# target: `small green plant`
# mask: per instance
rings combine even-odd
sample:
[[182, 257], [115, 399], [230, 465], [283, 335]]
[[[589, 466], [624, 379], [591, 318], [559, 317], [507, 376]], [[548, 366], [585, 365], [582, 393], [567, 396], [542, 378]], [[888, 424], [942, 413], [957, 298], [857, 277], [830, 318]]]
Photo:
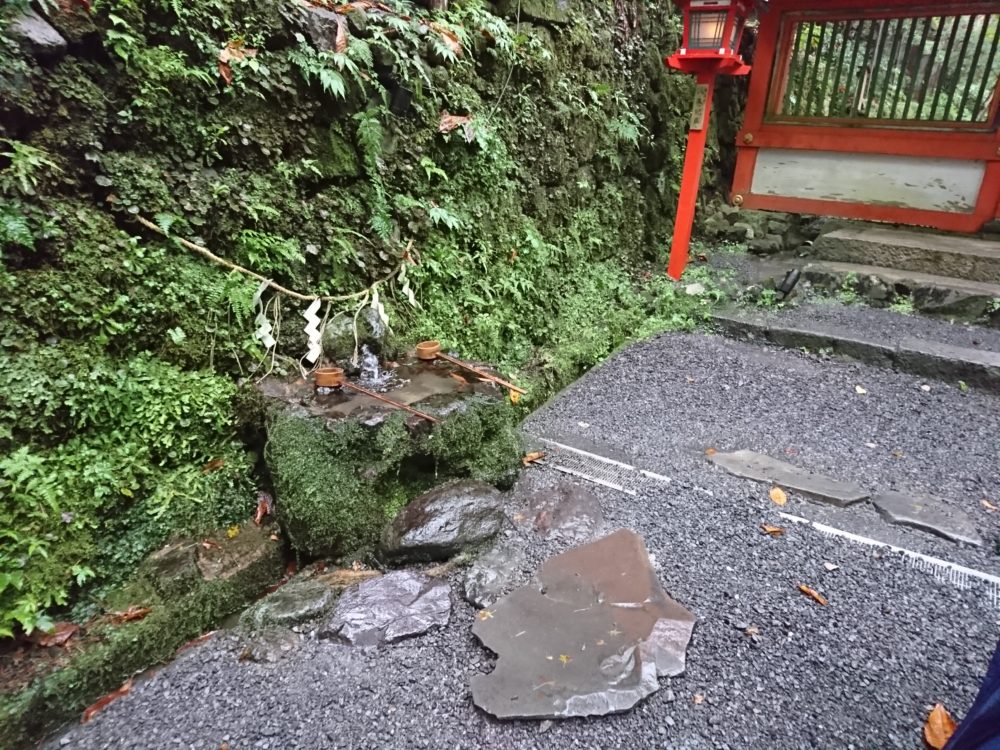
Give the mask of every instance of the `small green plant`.
[[836, 293], [838, 301], [846, 305], [856, 304], [860, 300], [859, 285], [859, 276], [852, 272], [845, 275], [839, 288]]
[[916, 311], [915, 303], [912, 295], [898, 295], [890, 305], [888, 309], [893, 312], [905, 315], [913, 315]]
[[0, 172], [0, 192], [10, 195], [19, 193], [26, 196], [33, 196], [45, 173], [58, 173], [62, 171], [46, 151], [23, 142], [7, 138], [0, 138], [0, 142], [8, 146], [10, 150], [0, 151], [0, 155], [10, 160], [9, 165]]
[[968, 384], [964, 381], [960, 380], [958, 384], [959, 391], [963, 394], [967, 394], [970, 389]]

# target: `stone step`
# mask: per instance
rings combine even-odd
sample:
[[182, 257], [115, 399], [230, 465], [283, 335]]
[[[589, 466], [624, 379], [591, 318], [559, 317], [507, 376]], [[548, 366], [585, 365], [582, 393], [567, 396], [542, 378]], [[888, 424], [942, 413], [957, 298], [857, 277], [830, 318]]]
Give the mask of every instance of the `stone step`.
[[732, 337], [762, 340], [787, 348], [826, 349], [862, 361], [914, 374], [940, 379], [954, 384], [960, 381], [972, 386], [1000, 394], [1000, 351], [956, 345], [941, 338], [927, 339], [909, 335], [904, 327], [897, 335], [885, 335], [885, 331], [875, 331], [860, 325], [855, 326], [837, 325], [825, 321], [740, 310], [730, 310], [713, 313], [713, 318], [720, 331]]
[[974, 281], [1000, 284], [1000, 242], [955, 235], [947, 235], [907, 231], [881, 227], [841, 228], [818, 237], [814, 245], [815, 255], [824, 260], [862, 264], [942, 275]]
[[831, 289], [842, 288], [851, 277], [857, 278], [859, 291], [875, 304], [889, 302], [897, 295], [911, 295], [917, 310], [925, 314], [947, 315], [969, 320], [984, 318], [988, 316], [995, 317], [1000, 328], [1000, 284], [942, 276], [923, 272], [836, 261], [814, 261], [802, 267], [802, 276], [816, 286]]

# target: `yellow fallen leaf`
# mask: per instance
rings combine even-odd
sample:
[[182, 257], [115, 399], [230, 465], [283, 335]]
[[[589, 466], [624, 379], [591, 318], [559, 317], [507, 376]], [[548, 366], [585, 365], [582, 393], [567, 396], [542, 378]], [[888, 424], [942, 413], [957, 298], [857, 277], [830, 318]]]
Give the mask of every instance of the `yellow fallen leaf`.
[[931, 710], [924, 727], [924, 737], [928, 746], [934, 750], [943, 750], [957, 727], [956, 723], [942, 704], [938, 703]]
[[708, 447], [710, 448], [706, 448], [704, 452], [706, 456], [710, 457], [716, 454], [717, 450], [712, 447]]
[[487, 609], [483, 609], [477, 613], [477, 616], [480, 621], [483, 621], [494, 618], [494, 614], [491, 610]]
[[769, 493], [769, 496], [772, 501], [780, 506], [784, 506], [787, 502], [787, 493], [779, 487], [772, 487]]
[[829, 602], [826, 598], [810, 587], [805, 585], [800, 584], [798, 587], [802, 593], [808, 596], [821, 605], [826, 606]]
[[233, 525], [227, 529], [226, 534], [227, 538], [232, 539], [239, 535], [240, 531], [240, 525]]
[[509, 399], [512, 405], [517, 405], [521, 398], [521, 394], [517, 391], [509, 390]]
[[547, 455], [542, 451], [533, 451], [535, 452], [530, 452], [523, 456], [522, 460], [522, 464], [526, 467], [543, 459]]
[[761, 529], [767, 534], [773, 537], [777, 537], [782, 535], [785, 533], [785, 529], [783, 527], [779, 527], [766, 524], [762, 524]]
[[564, 654], [559, 654], [559, 661], [565, 666], [572, 661], [572, 657], [568, 655]]

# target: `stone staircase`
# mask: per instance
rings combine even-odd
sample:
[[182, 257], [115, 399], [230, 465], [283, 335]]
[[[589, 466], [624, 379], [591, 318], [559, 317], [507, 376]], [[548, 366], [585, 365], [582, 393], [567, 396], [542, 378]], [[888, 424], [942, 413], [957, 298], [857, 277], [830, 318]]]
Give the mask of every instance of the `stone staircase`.
[[[731, 336], [761, 340], [785, 347], [826, 351], [917, 374], [1000, 393], [1000, 241], [864, 225], [841, 227], [816, 238], [808, 257], [782, 261], [781, 273], [796, 267], [812, 288], [834, 292], [834, 299], [856, 298], [871, 305], [841, 304], [827, 299], [778, 310], [736, 309], [716, 313], [715, 320], [722, 332]], [[914, 316], [876, 307], [907, 307], [933, 317]]]

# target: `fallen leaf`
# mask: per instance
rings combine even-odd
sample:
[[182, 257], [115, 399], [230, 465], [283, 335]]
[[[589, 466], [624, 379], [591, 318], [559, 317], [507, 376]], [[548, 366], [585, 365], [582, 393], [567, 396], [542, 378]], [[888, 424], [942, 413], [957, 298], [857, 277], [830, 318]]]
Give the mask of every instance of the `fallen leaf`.
[[785, 533], [785, 529], [783, 527], [779, 527], [766, 524], [762, 524], [761, 529], [767, 534], [773, 537], [777, 537], [782, 535]]
[[441, 24], [436, 22], [432, 22], [429, 27], [437, 33], [448, 48], [452, 52], [457, 56], [461, 56], [462, 52], [462, 47], [458, 36], [452, 31]]
[[123, 685], [116, 690], [102, 697], [85, 710], [82, 717], [82, 723], [87, 723], [91, 721], [94, 716], [114, 701], [128, 693], [131, 689], [133, 681], [130, 677]]
[[769, 493], [770, 499], [779, 506], [784, 506], [787, 502], [787, 493], [779, 487], [772, 487]]
[[533, 451], [535, 452], [530, 452], [523, 456], [522, 461], [523, 466], [527, 467], [534, 463], [536, 463], [546, 457], [546, 453], [542, 451]]
[[347, 49], [348, 43], [348, 37], [347, 20], [343, 18], [337, 18], [337, 28], [335, 40], [335, 51], [338, 53], [342, 53]]
[[928, 746], [934, 750], [943, 750], [957, 727], [956, 723], [942, 704], [938, 703], [931, 710], [924, 727], [924, 737]]
[[519, 403], [521, 396], [520, 392], [515, 391], [511, 390], [509, 392], [509, 397], [511, 404], [515, 405]]
[[984, 498], [980, 501], [985, 510], [990, 513], [993, 513], [1000, 510], [1000, 508], [992, 503], [988, 500]]
[[257, 509], [254, 518], [254, 523], [260, 527], [265, 517], [271, 514], [273, 510], [273, 501], [269, 493], [262, 491], [258, 493]]
[[117, 625], [144, 619], [152, 610], [148, 607], [141, 607], [137, 605], [133, 605], [124, 611], [114, 612], [109, 615], [112, 622]]
[[709, 447], [705, 449], [704, 454], [709, 457], [713, 456], [718, 452], [715, 448], [711, 447]]
[[460, 126], [471, 123], [472, 117], [465, 115], [452, 115], [442, 110], [438, 128], [438, 133], [448, 133]]
[[469, 385], [469, 381], [461, 375], [453, 372], [448, 375], [459, 383], [463, 385]]
[[860, 395], [865, 395], [869, 392], [866, 389], [859, 385], [855, 385], [855, 392]]
[[218, 59], [218, 68], [220, 75], [224, 80], [227, 85], [231, 85], [233, 80], [231, 61], [239, 61], [248, 58], [256, 57], [258, 49], [245, 47], [244, 41], [240, 39], [232, 40], [219, 52]]
[[828, 572], [832, 572], [839, 569], [840, 566], [829, 562], [825, 562], [824, 567]]
[[810, 587], [802, 584], [801, 583], [798, 587], [802, 593], [808, 596], [821, 605], [827, 606], [828, 602], [826, 598]]
[[568, 655], [564, 654], [559, 654], [559, 661], [565, 666], [572, 661], [572, 657]]
[[56, 622], [52, 631], [38, 636], [36, 643], [40, 646], [45, 647], [64, 646], [80, 629], [78, 625], [70, 622]]
[[744, 634], [751, 637], [759, 635], [761, 631], [756, 625], [751, 625], [744, 630]]
[[706, 697], [702, 694], [698, 693], [693, 696], [693, 702], [695, 705], [699, 705], [703, 703]]
[[210, 549], [214, 548], [217, 549], [221, 549], [221, 545], [213, 540], [209, 539], [201, 542], [201, 546], [206, 549]]
[[225, 463], [224, 459], [215, 459], [210, 461], [203, 466], [201, 470], [203, 474], [207, 474], [218, 470], [223, 467]]
[[226, 532], [227, 539], [232, 539], [239, 535], [240, 531], [240, 527], [238, 524], [229, 527]]

